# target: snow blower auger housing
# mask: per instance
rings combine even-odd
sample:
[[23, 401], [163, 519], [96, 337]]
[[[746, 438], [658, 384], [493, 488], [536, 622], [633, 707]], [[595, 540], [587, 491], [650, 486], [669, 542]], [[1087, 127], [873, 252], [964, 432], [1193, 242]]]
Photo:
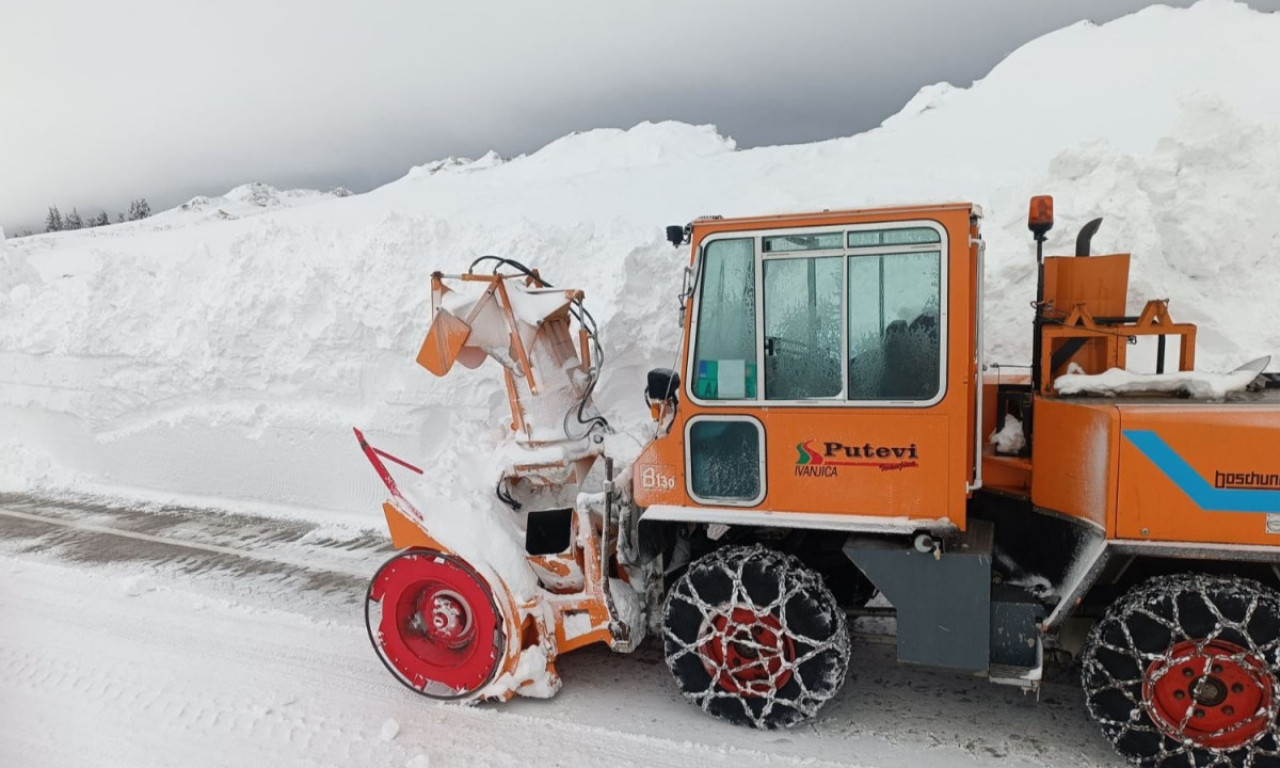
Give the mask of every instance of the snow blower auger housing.
[[[383, 509], [397, 554], [373, 577], [366, 600], [366, 620], [371, 640], [387, 668], [405, 685], [432, 698], [471, 700], [553, 695], [560, 683], [553, 664], [560, 653], [598, 641], [623, 652], [644, 636], [636, 594], [642, 572], [626, 568], [615, 555], [618, 502], [612, 481], [612, 459], [606, 459], [602, 494], [578, 494], [581, 484], [602, 452], [602, 434], [610, 429], [591, 401], [601, 357], [594, 321], [582, 304], [582, 292], [552, 288], [535, 272], [511, 260], [484, 257], [462, 275], [431, 275], [432, 322], [416, 361], [439, 377], [448, 374], [456, 362], [473, 369], [489, 357], [501, 363], [510, 407], [510, 462], [496, 481], [498, 497], [509, 509], [510, 518], [474, 536], [449, 537], [436, 529], [441, 518], [415, 504], [391, 474], [387, 462], [420, 475], [422, 470], [371, 445], [358, 429], [356, 439], [391, 494]], [[504, 546], [520, 552], [518, 563], [503, 557]], [[491, 259], [497, 266], [488, 274], [475, 269]], [[483, 518], [475, 518], [463, 525], [484, 526]]]
[[[529, 502], [514, 514], [522, 559], [537, 585], [518, 594], [506, 576], [435, 539], [431, 524], [400, 496], [376, 448], [365, 449], [392, 491], [385, 511], [400, 555], [374, 580], [372, 637], [390, 668], [419, 691], [471, 697], [554, 691], [529, 670], [589, 641], [630, 651], [650, 626], [658, 634], [676, 684], [690, 701], [713, 716], [762, 728], [790, 725], [811, 716], [845, 684], [851, 655], [849, 621], [870, 613], [894, 616], [901, 663], [965, 672], [1035, 691], [1047, 659], [1080, 658], [1088, 712], [1120, 753], [1143, 766], [1280, 764], [1280, 381], [1263, 358], [1224, 375], [1194, 371], [1196, 327], [1172, 320], [1167, 300], [1151, 300], [1136, 314], [1127, 309], [1129, 254], [1090, 255], [1099, 219], [1083, 226], [1073, 256], [1042, 256], [1054, 216], [1051, 198], [1036, 197], [1027, 222], [1037, 244], [1031, 366], [986, 365], [983, 354], [983, 245], [978, 206], [960, 203], [733, 219], [714, 217], [666, 228], [672, 244], [691, 248], [680, 310], [679, 368], [652, 370], [644, 393], [654, 416], [643, 452], [591, 488], [606, 426], [589, 399], [599, 368], [599, 346], [579, 293], [553, 290], [531, 269], [500, 259], [493, 274], [432, 277], [434, 320], [418, 361], [437, 374], [491, 357], [503, 366], [512, 412], [512, 442], [531, 452], [497, 480], [502, 497]], [[452, 297], [449, 280], [483, 288]], [[552, 537], [542, 515], [565, 521]]]

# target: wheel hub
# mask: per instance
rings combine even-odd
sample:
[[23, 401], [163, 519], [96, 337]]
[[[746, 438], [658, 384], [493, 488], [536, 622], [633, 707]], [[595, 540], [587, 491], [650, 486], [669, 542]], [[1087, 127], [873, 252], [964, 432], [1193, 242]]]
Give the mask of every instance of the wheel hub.
[[1154, 722], [1166, 735], [1179, 740], [1189, 739], [1200, 747], [1230, 749], [1247, 744], [1267, 728], [1276, 680], [1262, 660], [1236, 644], [1214, 639], [1202, 646], [1193, 641], [1184, 641], [1175, 645], [1165, 657], [1151, 664], [1146, 673], [1143, 688], [1143, 700]]
[[410, 624], [430, 640], [453, 650], [464, 648], [474, 639], [474, 626], [470, 607], [465, 599], [455, 591], [435, 587], [422, 590], [416, 610]]
[[716, 613], [705, 627], [699, 649], [704, 667], [718, 685], [727, 692], [754, 697], [769, 696], [790, 681], [795, 655], [794, 644], [783, 631], [780, 620], [770, 613], [758, 613], [747, 607], [735, 607], [728, 613]]
[[1223, 703], [1227, 697], [1227, 687], [1221, 680], [1215, 677], [1204, 677], [1199, 680], [1191, 687], [1191, 695], [1197, 704], [1209, 707], [1215, 707]]

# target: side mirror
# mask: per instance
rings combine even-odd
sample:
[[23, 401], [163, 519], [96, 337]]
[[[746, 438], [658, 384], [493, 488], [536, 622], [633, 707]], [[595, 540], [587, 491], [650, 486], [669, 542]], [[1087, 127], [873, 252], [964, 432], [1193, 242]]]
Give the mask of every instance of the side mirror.
[[669, 242], [675, 247], [678, 247], [685, 243], [685, 228], [680, 225], [670, 225], [666, 227], [666, 236]]
[[647, 378], [647, 385], [645, 393], [646, 400], [651, 404], [665, 402], [676, 402], [678, 398], [677, 394], [680, 386], [680, 375], [671, 369], [659, 368], [649, 371]]

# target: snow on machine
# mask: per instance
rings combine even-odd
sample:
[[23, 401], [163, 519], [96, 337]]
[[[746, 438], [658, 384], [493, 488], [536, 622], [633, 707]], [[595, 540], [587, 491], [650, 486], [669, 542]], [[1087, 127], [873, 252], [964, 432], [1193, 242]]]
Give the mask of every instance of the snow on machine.
[[[611, 456], [610, 428], [591, 400], [602, 361], [600, 339], [579, 291], [556, 288], [516, 261], [485, 256], [463, 275], [432, 275], [433, 320], [417, 361], [437, 376], [493, 358], [501, 367], [511, 408], [509, 452], [495, 483], [499, 510], [430, 509], [410, 492], [417, 468], [357, 438], [391, 494], [383, 508], [397, 554], [374, 575], [365, 605], [370, 636], [382, 661], [401, 682], [428, 697], [469, 701], [555, 694], [558, 654], [597, 642], [626, 653], [654, 631], [680, 691], [709, 715], [762, 728], [793, 725], [813, 715], [845, 683], [851, 653], [848, 617], [876, 611], [894, 614], [901, 663], [965, 672], [1035, 691], [1047, 656], [1079, 658], [1088, 711], [1120, 753], [1141, 766], [1280, 766], [1280, 382], [1263, 360], [1221, 376], [1194, 371], [1196, 326], [1171, 320], [1166, 300], [1151, 300], [1135, 315], [1127, 310], [1129, 254], [1089, 255], [1098, 219], [1083, 228], [1073, 257], [1042, 257], [1043, 244], [1053, 223], [1051, 197], [1030, 203], [1038, 266], [1031, 365], [1013, 374], [983, 361], [983, 249], [977, 205], [947, 204], [736, 219], [704, 218], [667, 229], [672, 243], [692, 248], [682, 297], [679, 369], [650, 371], [645, 392], [652, 413], [651, 438], [638, 456]], [[1140, 350], [1154, 369], [1140, 375], [1125, 370]]]

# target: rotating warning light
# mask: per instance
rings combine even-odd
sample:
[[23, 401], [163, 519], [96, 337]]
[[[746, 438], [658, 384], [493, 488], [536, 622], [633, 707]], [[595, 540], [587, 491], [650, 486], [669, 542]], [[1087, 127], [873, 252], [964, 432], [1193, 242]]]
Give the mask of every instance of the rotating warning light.
[[1039, 195], [1031, 198], [1028, 222], [1029, 229], [1034, 233], [1037, 239], [1042, 239], [1047, 232], [1053, 227], [1053, 197], [1048, 195]]

